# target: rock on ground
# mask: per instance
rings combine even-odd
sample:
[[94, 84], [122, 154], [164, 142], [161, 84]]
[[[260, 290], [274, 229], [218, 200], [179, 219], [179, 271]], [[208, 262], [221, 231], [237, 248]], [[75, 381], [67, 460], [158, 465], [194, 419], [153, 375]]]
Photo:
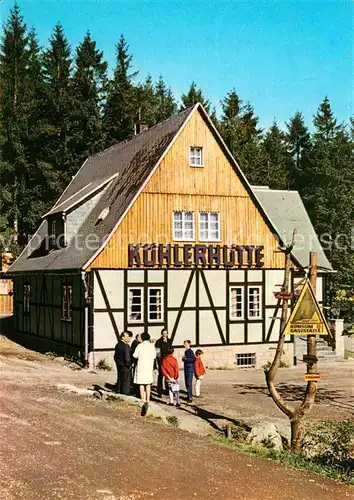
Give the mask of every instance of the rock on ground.
[[261, 444], [275, 451], [282, 451], [283, 449], [282, 439], [275, 425], [267, 422], [268, 423], [262, 423], [258, 425], [253, 427], [247, 437], [247, 441], [253, 444]]

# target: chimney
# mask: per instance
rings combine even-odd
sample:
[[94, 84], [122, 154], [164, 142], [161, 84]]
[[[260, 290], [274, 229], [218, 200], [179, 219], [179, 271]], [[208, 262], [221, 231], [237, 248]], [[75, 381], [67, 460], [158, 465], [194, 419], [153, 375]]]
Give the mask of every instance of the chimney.
[[148, 124], [140, 123], [140, 122], [135, 124], [135, 135], [137, 135], [147, 130], [148, 130], [149, 126]]

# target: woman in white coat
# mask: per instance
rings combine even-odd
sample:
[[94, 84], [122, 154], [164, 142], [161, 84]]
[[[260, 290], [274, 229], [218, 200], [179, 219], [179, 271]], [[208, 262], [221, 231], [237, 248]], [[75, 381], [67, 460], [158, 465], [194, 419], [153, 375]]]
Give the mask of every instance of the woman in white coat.
[[154, 364], [156, 356], [156, 351], [154, 346], [150, 341], [150, 335], [144, 332], [141, 336], [142, 341], [136, 348], [134, 352], [133, 357], [137, 359], [137, 361], [134, 378], [134, 384], [139, 385], [141, 399], [144, 403], [142, 409], [142, 416], [146, 415], [151, 393], [151, 385], [153, 382], [153, 378]]

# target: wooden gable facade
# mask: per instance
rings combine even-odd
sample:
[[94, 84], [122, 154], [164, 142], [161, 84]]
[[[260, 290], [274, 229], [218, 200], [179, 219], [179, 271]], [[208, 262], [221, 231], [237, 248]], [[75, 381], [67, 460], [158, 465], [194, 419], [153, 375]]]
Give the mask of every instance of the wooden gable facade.
[[[191, 211], [197, 214], [202, 211], [220, 213], [221, 235], [219, 246], [234, 244], [264, 246], [264, 268], [284, 269], [284, 256], [279, 252], [277, 239], [257, 207], [255, 200], [246, 189], [206, 120], [197, 109], [192, 115], [154, 172], [104, 248], [90, 264], [88, 269], [99, 268], [128, 268], [128, 245], [132, 243], [141, 244], [156, 242], [163, 244], [174, 244], [173, 235], [173, 211]], [[203, 148], [203, 167], [190, 167], [189, 162], [189, 149], [194, 145]], [[198, 238], [198, 231], [194, 244], [202, 243]]]

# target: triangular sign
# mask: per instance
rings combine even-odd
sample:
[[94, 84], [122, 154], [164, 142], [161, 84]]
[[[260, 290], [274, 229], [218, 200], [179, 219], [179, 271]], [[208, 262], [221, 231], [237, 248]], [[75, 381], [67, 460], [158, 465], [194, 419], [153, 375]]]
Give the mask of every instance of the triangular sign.
[[329, 327], [317, 301], [309, 279], [307, 279], [302, 290], [289, 319], [285, 327], [284, 334], [287, 335], [330, 335]]

